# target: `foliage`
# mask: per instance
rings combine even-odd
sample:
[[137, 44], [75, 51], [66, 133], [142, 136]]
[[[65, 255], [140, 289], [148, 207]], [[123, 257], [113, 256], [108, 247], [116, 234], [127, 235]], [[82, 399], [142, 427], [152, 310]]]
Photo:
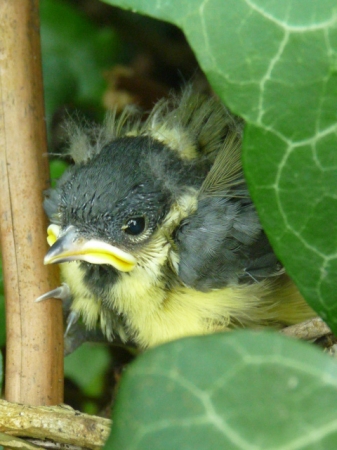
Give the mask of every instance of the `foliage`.
[[66, 105], [73, 107], [87, 106], [92, 110], [102, 108], [100, 103], [105, 84], [102, 72], [114, 62], [119, 46], [117, 37], [111, 28], [94, 26], [85, 16], [78, 13], [76, 9], [68, 3], [58, 0], [42, 0], [40, 4], [42, 59], [44, 79], [45, 100], [47, 123], [50, 126], [52, 116], [59, 107]]
[[[91, 413], [98, 414], [99, 412], [95, 407], [95, 399], [100, 396], [103, 390], [104, 376], [107, 370], [109, 363], [109, 353], [107, 347], [100, 345], [95, 345], [87, 343], [79, 348], [65, 359], [65, 365], [64, 370], [65, 376], [75, 384], [79, 389], [83, 397], [84, 394], [85, 398], [80, 404], [81, 409]], [[106, 398], [106, 403], [109, 401]]]
[[50, 161], [50, 167], [51, 183], [52, 187], [56, 187], [56, 180], [58, 180], [61, 176], [68, 165], [65, 161], [59, 159], [55, 159], [55, 160]]

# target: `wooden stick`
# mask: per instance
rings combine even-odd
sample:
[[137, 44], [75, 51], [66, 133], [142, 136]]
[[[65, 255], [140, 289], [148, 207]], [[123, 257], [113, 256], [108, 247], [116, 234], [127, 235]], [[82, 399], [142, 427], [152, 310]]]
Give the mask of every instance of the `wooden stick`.
[[36, 304], [33, 299], [59, 285], [55, 271], [43, 266], [43, 257], [47, 250], [46, 237], [46, 220], [42, 206], [42, 193], [49, 183], [44, 115], [39, 33], [38, 0], [0, 0], [0, 101], [0, 146], [1, 238], [6, 304], [7, 337], [6, 386], [6, 398], [11, 401], [36, 405], [58, 404], [63, 400], [63, 341], [62, 308], [60, 300], [52, 300]]
[[[81, 413], [66, 405], [49, 407], [33, 407], [10, 403], [0, 400], [0, 432], [11, 436], [32, 438], [37, 439], [48, 439], [58, 443], [63, 443], [72, 446], [83, 447], [88, 449], [97, 450], [103, 446], [109, 435], [111, 424], [111, 420], [104, 418]], [[0, 445], [7, 445], [7, 443], [0, 437]]]

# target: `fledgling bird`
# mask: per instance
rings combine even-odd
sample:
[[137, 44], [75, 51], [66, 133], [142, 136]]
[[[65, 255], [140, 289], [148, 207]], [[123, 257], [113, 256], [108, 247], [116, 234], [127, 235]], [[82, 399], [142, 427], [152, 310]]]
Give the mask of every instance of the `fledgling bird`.
[[98, 323], [109, 341], [118, 336], [125, 342], [133, 342], [142, 349], [184, 336], [203, 334], [240, 327], [280, 326], [300, 322], [315, 315], [305, 302], [277, 259], [263, 230], [244, 181], [240, 156], [243, 125], [218, 100], [197, 95], [190, 86], [181, 95], [160, 101], [143, 123], [137, 114], [125, 112], [120, 119], [110, 116], [102, 127], [75, 127], [70, 134], [69, 153], [75, 164], [61, 177], [56, 188], [48, 191], [44, 204], [51, 223], [48, 229], [48, 241], [51, 247], [45, 258], [45, 264], [60, 263], [64, 296], [70, 296], [73, 317], [81, 316], [86, 328], [93, 329]]

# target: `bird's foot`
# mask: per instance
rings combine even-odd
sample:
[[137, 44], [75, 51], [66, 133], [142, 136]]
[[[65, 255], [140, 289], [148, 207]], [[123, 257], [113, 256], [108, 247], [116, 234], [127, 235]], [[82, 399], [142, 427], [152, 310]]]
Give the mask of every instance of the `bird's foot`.
[[57, 288], [46, 293], [37, 298], [34, 302], [40, 302], [52, 298], [62, 299], [63, 305], [63, 314], [66, 325], [64, 335], [64, 351], [65, 355], [70, 354], [84, 342], [105, 342], [106, 340], [101, 331], [97, 329], [93, 330], [87, 330], [84, 324], [78, 320], [80, 316], [80, 313], [76, 311], [71, 311], [70, 307], [72, 300], [72, 296], [69, 287], [66, 283], [62, 283], [62, 285]]
[[67, 324], [64, 336], [68, 336], [67, 335], [71, 327], [76, 323], [79, 318], [80, 314], [77, 312], [73, 311], [72, 312], [70, 308], [72, 300], [72, 295], [69, 288], [68, 284], [62, 282], [62, 285], [42, 295], [35, 300], [35, 302], [40, 302], [52, 298], [61, 299], [63, 303], [63, 311], [64, 319]]
[[50, 291], [42, 295], [35, 299], [35, 302], [38, 302], [53, 298], [61, 299], [62, 301], [66, 301], [70, 299], [71, 297], [71, 293], [69, 287], [66, 283], [62, 283], [62, 285], [53, 290]]
[[63, 306], [63, 313], [64, 319], [67, 324], [64, 336], [66, 337], [72, 325], [76, 323], [79, 317], [79, 313], [75, 312], [70, 309], [72, 301], [72, 296], [69, 287], [67, 283], [62, 283], [62, 285], [42, 295], [35, 300], [35, 302], [40, 302], [49, 299], [54, 298], [62, 300]]

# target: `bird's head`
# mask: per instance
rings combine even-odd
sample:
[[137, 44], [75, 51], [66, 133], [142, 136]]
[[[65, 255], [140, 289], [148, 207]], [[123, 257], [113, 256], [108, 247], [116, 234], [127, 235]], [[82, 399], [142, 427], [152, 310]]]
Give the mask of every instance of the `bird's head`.
[[82, 268], [100, 278], [100, 274], [113, 280], [125, 273], [131, 272], [138, 266], [151, 266], [156, 259], [158, 264], [165, 265], [168, 248], [163, 252], [163, 247], [169, 247], [172, 235], [181, 220], [191, 212], [198, 188], [201, 184], [209, 165], [182, 160], [177, 153], [162, 143], [148, 136], [128, 137], [116, 139], [103, 147], [98, 154], [86, 161], [75, 165], [67, 171], [61, 179], [57, 188], [46, 202], [46, 209], [53, 222], [48, 229], [48, 241], [51, 247], [45, 258], [45, 264], [79, 261]]

